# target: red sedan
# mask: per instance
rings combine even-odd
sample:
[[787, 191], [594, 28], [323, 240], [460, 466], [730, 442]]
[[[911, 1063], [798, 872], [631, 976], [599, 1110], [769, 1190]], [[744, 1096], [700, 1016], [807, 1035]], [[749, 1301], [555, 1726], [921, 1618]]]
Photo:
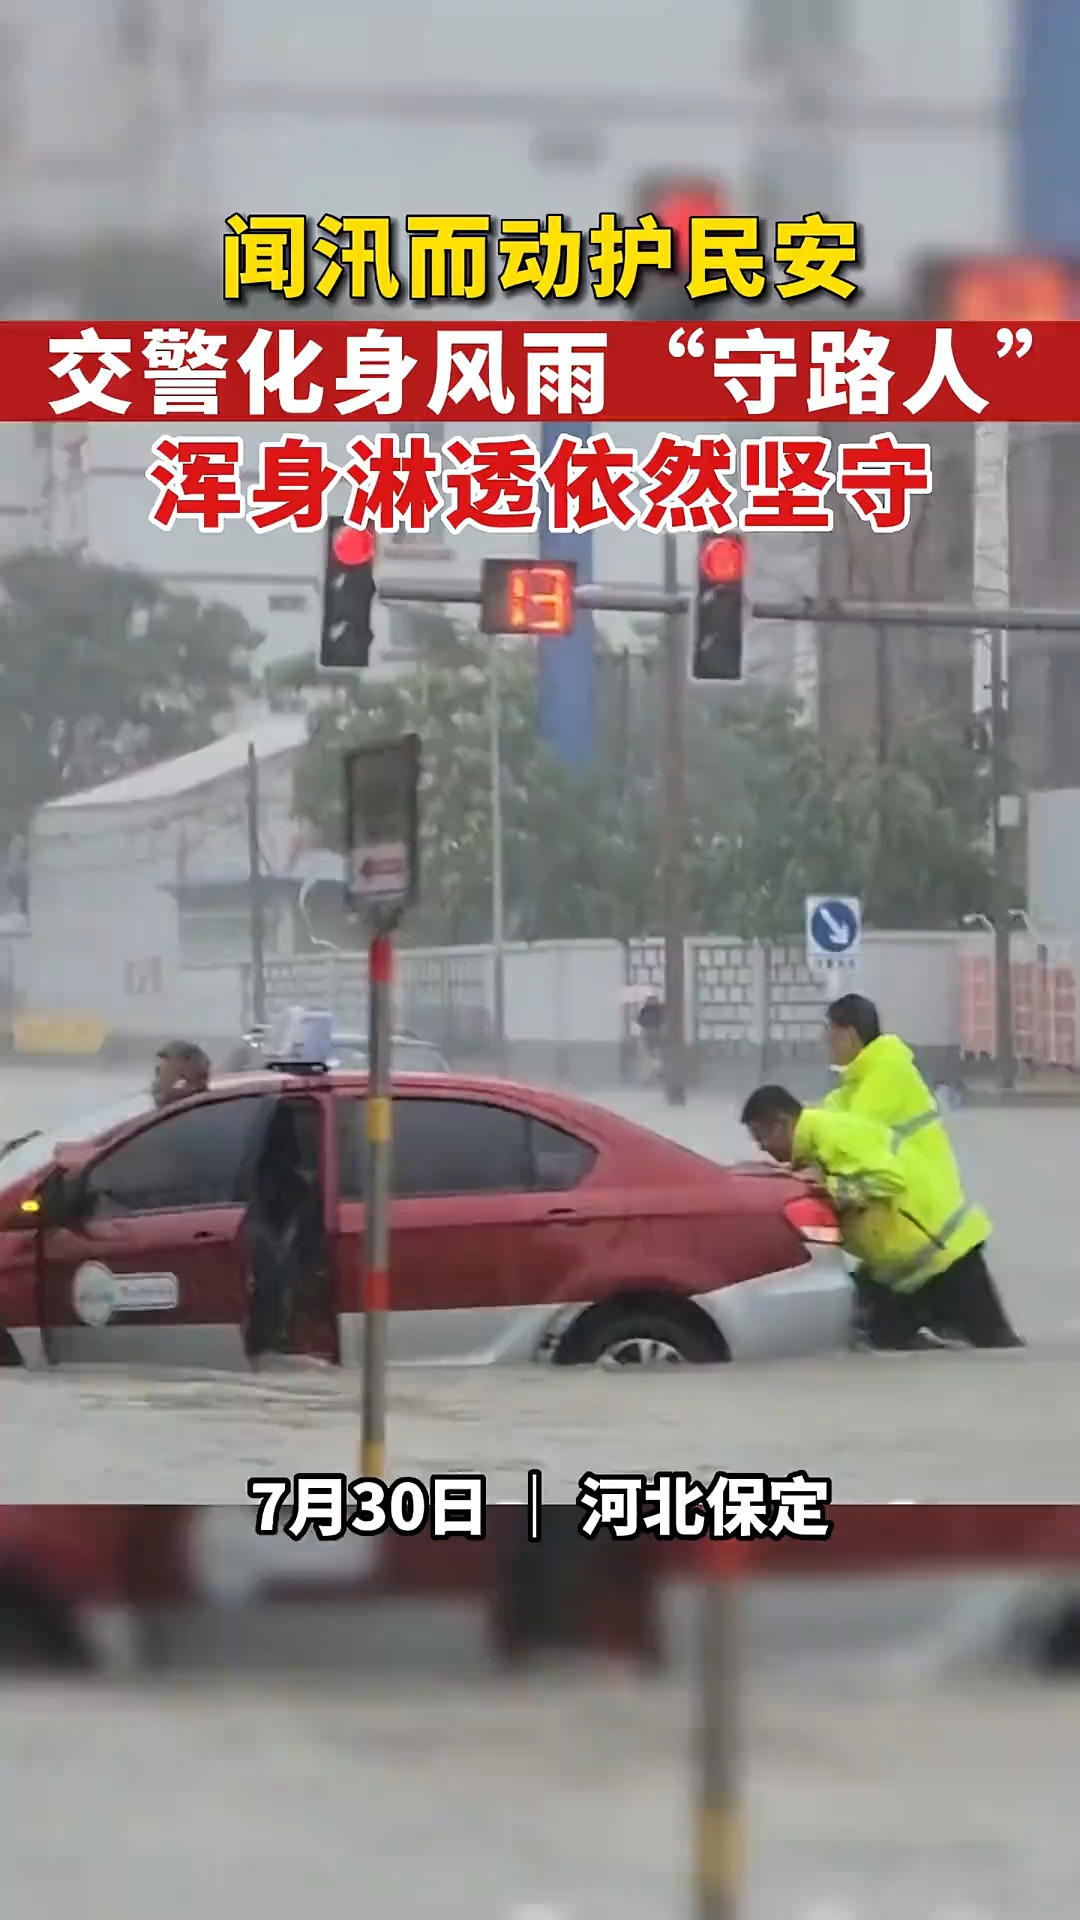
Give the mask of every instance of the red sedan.
[[[621, 1364], [718, 1361], [820, 1352], [848, 1342], [851, 1294], [830, 1209], [799, 1180], [766, 1166], [724, 1168], [584, 1100], [487, 1078], [456, 1074], [396, 1079], [390, 1354], [398, 1362]], [[16, 1145], [0, 1157], [0, 1363], [31, 1366], [75, 1361], [236, 1368], [273, 1353], [306, 1353], [334, 1362], [355, 1363], [361, 1328], [364, 1213], [363, 1074], [286, 1070], [226, 1078], [205, 1093], [158, 1113], [144, 1094]]]

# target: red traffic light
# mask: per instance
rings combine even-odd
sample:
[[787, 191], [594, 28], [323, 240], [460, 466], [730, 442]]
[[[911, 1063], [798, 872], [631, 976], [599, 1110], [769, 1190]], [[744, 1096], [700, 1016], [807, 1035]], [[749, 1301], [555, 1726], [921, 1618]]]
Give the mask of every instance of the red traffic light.
[[374, 559], [376, 547], [376, 536], [370, 529], [363, 529], [343, 524], [334, 534], [331, 542], [334, 559], [342, 566], [357, 567], [369, 564]]
[[741, 583], [744, 577], [745, 565], [744, 541], [738, 535], [720, 535], [703, 542], [699, 552], [699, 572], [702, 579], [713, 585]]
[[690, 225], [693, 218], [719, 218], [729, 211], [728, 198], [718, 183], [704, 180], [669, 180], [646, 183], [638, 196], [642, 210], [652, 212], [661, 226], [671, 229], [674, 237], [675, 264], [683, 271], [689, 267]]
[[1027, 323], [1073, 319], [1078, 315], [1078, 277], [1075, 263], [1046, 257], [1026, 256], [963, 259], [945, 264], [939, 275], [944, 287], [940, 317], [949, 321], [991, 323], [1004, 320]]
[[480, 628], [487, 635], [526, 635], [534, 637], [563, 637], [572, 633], [575, 617], [576, 567], [571, 563], [540, 561], [506, 561], [497, 559], [484, 561], [482, 569]]

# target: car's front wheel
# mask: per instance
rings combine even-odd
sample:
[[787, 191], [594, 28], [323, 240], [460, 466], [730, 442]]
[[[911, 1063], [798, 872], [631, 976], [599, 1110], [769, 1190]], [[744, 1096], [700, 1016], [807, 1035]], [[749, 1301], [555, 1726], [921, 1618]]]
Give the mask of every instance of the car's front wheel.
[[677, 1308], [626, 1305], [612, 1305], [589, 1310], [566, 1332], [554, 1357], [558, 1365], [597, 1365], [608, 1369], [717, 1363], [729, 1358], [720, 1335], [696, 1309], [688, 1307], [684, 1313]]

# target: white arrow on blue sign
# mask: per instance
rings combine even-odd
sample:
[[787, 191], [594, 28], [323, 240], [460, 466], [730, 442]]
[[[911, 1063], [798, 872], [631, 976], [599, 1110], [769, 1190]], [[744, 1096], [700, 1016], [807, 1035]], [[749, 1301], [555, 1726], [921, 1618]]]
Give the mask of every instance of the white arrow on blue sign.
[[851, 966], [854, 962], [862, 935], [862, 907], [860, 899], [850, 896], [808, 896], [805, 903], [805, 920], [807, 959], [810, 966]]

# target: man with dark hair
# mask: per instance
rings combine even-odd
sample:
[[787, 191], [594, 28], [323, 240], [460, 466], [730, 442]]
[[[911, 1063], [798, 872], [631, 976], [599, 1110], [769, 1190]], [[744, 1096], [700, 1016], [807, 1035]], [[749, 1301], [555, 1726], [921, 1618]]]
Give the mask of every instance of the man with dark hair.
[[959, 1179], [952, 1148], [936, 1099], [918, 1069], [911, 1049], [896, 1035], [882, 1032], [877, 1006], [868, 997], [851, 992], [832, 1002], [825, 1017], [831, 1062], [840, 1075], [839, 1084], [821, 1104], [829, 1110], [850, 1112], [890, 1127], [899, 1145], [910, 1140], [920, 1152], [936, 1161], [944, 1172], [946, 1164]]
[[155, 1103], [159, 1109], [197, 1093], [205, 1091], [209, 1084], [211, 1068], [209, 1059], [204, 1050], [192, 1042], [181, 1040], [173, 1040], [165, 1043], [158, 1051], [152, 1090]]
[[853, 992], [840, 996], [827, 1009], [831, 1056], [835, 1065], [844, 1069], [860, 1049], [871, 1045], [880, 1038], [882, 1031], [877, 1006], [866, 996]]
[[748, 1099], [740, 1116], [759, 1147], [775, 1160], [815, 1174], [835, 1205], [845, 1250], [860, 1263], [865, 1335], [874, 1347], [897, 1349], [918, 1346], [923, 1329], [979, 1347], [1016, 1347], [1024, 1344], [1010, 1324], [985, 1261], [983, 1249], [992, 1227], [984, 1213], [967, 1203], [956, 1168], [908, 1151], [881, 1122], [832, 1107], [805, 1108], [784, 1086], [760, 1086]]

